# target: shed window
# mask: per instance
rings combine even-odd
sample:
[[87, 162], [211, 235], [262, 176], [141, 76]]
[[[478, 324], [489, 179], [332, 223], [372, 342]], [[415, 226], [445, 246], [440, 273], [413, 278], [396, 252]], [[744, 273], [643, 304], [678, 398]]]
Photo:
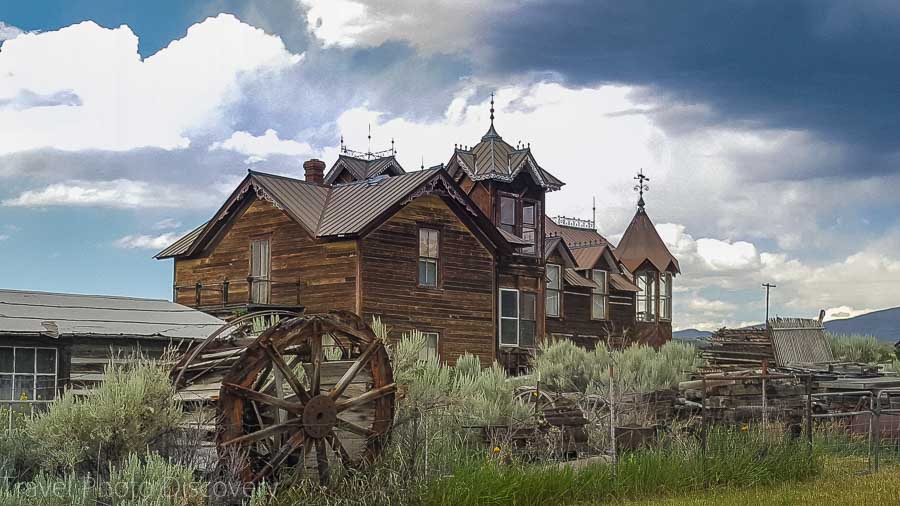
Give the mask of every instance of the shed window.
[[535, 345], [536, 325], [536, 294], [527, 292], [520, 292], [514, 289], [500, 289], [500, 298], [501, 313], [500, 318], [500, 346], [514, 346], [531, 347]]
[[45, 409], [49, 403], [55, 398], [57, 389], [57, 351], [51, 348], [15, 347], [0, 347], [0, 429], [7, 429], [17, 425], [25, 418]]
[[608, 278], [608, 272], [604, 270], [595, 269], [591, 271], [591, 279], [600, 287], [592, 289], [591, 300], [591, 318], [597, 320], [604, 320], [608, 319], [609, 301]]
[[546, 269], [547, 284], [546, 289], [546, 315], [550, 317], [559, 317], [561, 314], [561, 291], [562, 287], [561, 278], [561, 266], [554, 264], [547, 264]]
[[253, 303], [262, 304], [268, 304], [270, 301], [271, 285], [270, 281], [271, 269], [271, 263], [270, 244], [269, 239], [251, 240], [251, 270], [250, 274], [251, 282], [251, 295]]
[[659, 302], [659, 307], [660, 319], [665, 320], [671, 320], [672, 316], [672, 274], [667, 272], [660, 275]]
[[656, 317], [657, 291], [657, 277], [655, 272], [649, 271], [643, 271], [636, 274], [637, 285], [639, 289], [637, 296], [637, 320], [644, 321], [650, 322], [655, 321]]
[[439, 247], [440, 235], [438, 230], [425, 228], [419, 229], [419, 252], [418, 275], [418, 282], [419, 286], [433, 288], [438, 286], [438, 279]]
[[435, 332], [423, 332], [422, 334], [425, 340], [425, 344], [419, 355], [419, 360], [435, 360], [439, 359], [439, 333]]

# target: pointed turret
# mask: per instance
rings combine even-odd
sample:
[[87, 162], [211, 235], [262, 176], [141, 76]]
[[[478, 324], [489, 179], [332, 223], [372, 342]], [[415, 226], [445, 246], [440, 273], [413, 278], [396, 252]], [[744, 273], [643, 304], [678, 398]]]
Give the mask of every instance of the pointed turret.
[[634, 178], [639, 181], [635, 188], [639, 193], [639, 198], [636, 212], [631, 222], [626, 230], [615, 251], [616, 256], [628, 270], [634, 273], [644, 264], [649, 263], [657, 272], [681, 273], [678, 261], [671, 253], [657, 232], [653, 223], [646, 212], [643, 193], [650, 188], [645, 184], [650, 180], [641, 172]]

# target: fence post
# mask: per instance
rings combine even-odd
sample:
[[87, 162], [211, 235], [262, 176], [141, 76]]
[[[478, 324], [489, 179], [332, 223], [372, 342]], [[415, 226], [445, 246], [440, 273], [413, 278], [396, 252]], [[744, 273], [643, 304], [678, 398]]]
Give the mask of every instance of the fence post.
[[613, 365], [609, 365], [609, 377], [610, 381], [609, 385], [610, 425], [610, 431], [614, 476], [617, 472], [618, 454], [617, 450], [616, 431], [616, 411], [615, 398], [614, 375], [614, 369]]
[[764, 439], [767, 435], [768, 425], [768, 411], [767, 394], [766, 390], [767, 384], [766, 378], [768, 370], [768, 363], [767, 359], [763, 359], [762, 364], [761, 386], [762, 394], [762, 422], [764, 434]]
[[812, 392], [812, 375], [811, 373], [806, 376], [806, 407], [805, 412], [806, 436], [810, 458], [812, 458], [813, 452], [813, 433]]
[[700, 434], [701, 444], [701, 463], [703, 471], [704, 487], [708, 485], [707, 480], [708, 473], [706, 472], [707, 458], [707, 445], [708, 441], [707, 428], [707, 415], [706, 410], [707, 398], [707, 386], [705, 374], [701, 374], [701, 430]]
[[873, 456], [874, 460], [874, 470], [877, 474], [879, 470], [879, 464], [881, 440], [881, 427], [880, 423], [881, 405], [881, 392], [878, 391], [875, 398], [874, 419], [874, 446], [873, 450], [874, 454]]

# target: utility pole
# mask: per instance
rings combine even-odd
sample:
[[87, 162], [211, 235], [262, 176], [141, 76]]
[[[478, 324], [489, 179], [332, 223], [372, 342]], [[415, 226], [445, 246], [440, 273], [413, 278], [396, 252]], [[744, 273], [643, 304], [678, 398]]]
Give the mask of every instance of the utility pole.
[[776, 285], [768, 283], [761, 284], [766, 290], [766, 317], [765, 324], [767, 329], [769, 325], [769, 310], [770, 288], [776, 288]]

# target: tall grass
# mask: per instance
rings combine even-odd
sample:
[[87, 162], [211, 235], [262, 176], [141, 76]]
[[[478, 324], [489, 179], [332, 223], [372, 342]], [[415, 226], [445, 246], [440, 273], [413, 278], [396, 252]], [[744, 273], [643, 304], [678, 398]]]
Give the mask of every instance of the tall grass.
[[761, 434], [726, 432], [711, 433], [705, 458], [697, 444], [650, 450], [625, 456], [617, 465], [599, 464], [576, 470], [554, 466], [504, 465], [493, 462], [476, 463], [456, 469], [450, 477], [433, 482], [417, 500], [425, 504], [464, 505], [494, 505], [509, 504], [522, 505], [565, 504], [583, 501], [599, 502], [655, 496], [666, 496], [714, 487], [743, 487], [809, 478], [817, 474], [821, 467], [818, 458], [811, 458], [801, 443], [785, 439], [774, 443]]

